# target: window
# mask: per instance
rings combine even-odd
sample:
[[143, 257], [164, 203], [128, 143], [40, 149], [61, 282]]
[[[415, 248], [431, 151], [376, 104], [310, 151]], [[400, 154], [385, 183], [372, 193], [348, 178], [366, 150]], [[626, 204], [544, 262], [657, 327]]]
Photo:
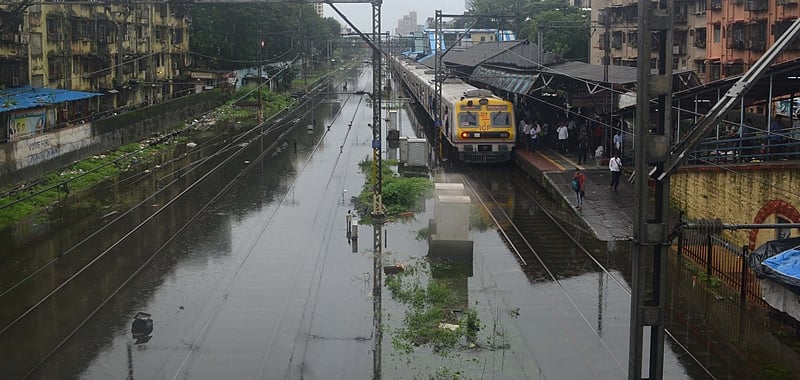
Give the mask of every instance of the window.
[[716, 63], [712, 63], [709, 68], [709, 78], [708, 76], [709, 81], [713, 81], [718, 80], [720, 79], [721, 71], [721, 67], [720, 65], [717, 61]]
[[491, 115], [491, 127], [506, 127], [510, 126], [510, 114], [507, 112], [492, 112]]
[[695, 47], [702, 48], [706, 48], [707, 30], [706, 28], [697, 28], [696, 30], [694, 42]]
[[[778, 228], [774, 231], [776, 231], [776, 239], [783, 239], [791, 237], [792, 232], [792, 228]], [[776, 216], [776, 219], [777, 223], [775, 224], [787, 224], [792, 222], [780, 216]]]
[[735, 63], [727, 66], [726, 67], [726, 76], [732, 76], [736, 75], [741, 74], [744, 72], [745, 67], [743, 63]]
[[713, 42], [717, 43], [720, 42], [721, 36], [721, 25], [719, 24], [715, 24], [713, 27]]
[[477, 119], [477, 114], [470, 112], [467, 112], [458, 114], [459, 124], [460, 127], [477, 127], [478, 124]]
[[704, 0], [697, 0], [695, 3], [695, 14], [701, 14], [705, 13], [706, 9], [706, 1]]
[[700, 60], [695, 60], [695, 69], [694, 71], [699, 75], [704, 76], [706, 72], [706, 65], [702, 59], [698, 59]]
[[638, 32], [629, 32], [628, 35], [628, 42], [630, 46], [635, 48], [636, 47], [638, 46]]

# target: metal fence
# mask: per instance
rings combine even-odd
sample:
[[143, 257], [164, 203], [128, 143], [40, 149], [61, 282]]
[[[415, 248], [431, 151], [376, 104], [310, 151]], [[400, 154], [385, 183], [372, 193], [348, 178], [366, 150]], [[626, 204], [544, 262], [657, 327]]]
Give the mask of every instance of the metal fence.
[[678, 253], [690, 259], [700, 267], [708, 279], [718, 279], [722, 283], [739, 292], [741, 298], [745, 298], [766, 307], [768, 305], [762, 300], [759, 281], [755, 274], [748, 264], [749, 248], [746, 246], [738, 248], [733, 246], [719, 235], [703, 233], [693, 230], [684, 229], [679, 236], [677, 249]]
[[793, 160], [800, 159], [800, 128], [791, 128], [780, 134], [775, 133], [771, 134], [760, 130], [756, 132], [734, 137], [710, 137], [703, 140], [691, 154], [688, 160], [689, 164], [716, 164], [786, 160]]

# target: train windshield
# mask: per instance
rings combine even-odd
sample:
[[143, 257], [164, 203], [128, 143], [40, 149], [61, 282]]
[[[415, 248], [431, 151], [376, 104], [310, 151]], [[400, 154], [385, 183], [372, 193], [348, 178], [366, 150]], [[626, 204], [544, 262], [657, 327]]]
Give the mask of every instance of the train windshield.
[[491, 115], [491, 127], [508, 127], [511, 123], [510, 118], [510, 114], [507, 112], [492, 112]]
[[478, 121], [477, 114], [469, 112], [463, 112], [458, 114], [459, 122], [459, 126], [464, 127], [478, 127]]

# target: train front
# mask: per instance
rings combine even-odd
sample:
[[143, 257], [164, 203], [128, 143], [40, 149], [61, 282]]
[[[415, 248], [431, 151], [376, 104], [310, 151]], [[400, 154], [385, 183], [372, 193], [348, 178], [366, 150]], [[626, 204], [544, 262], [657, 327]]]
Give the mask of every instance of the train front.
[[477, 94], [468, 94], [456, 102], [453, 107], [456, 111], [455, 115], [451, 116], [456, 127], [449, 135], [451, 144], [457, 152], [460, 161], [471, 163], [499, 163], [511, 160], [513, 148], [515, 144], [515, 129], [513, 104], [508, 101], [495, 97], [480, 90]]

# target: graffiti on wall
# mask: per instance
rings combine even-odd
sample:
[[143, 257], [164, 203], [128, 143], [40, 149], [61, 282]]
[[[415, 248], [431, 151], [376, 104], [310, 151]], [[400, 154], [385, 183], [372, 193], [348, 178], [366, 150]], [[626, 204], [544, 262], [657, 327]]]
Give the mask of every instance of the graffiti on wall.
[[42, 134], [47, 124], [47, 112], [43, 109], [39, 109], [37, 110], [27, 110], [17, 113], [13, 113], [9, 116], [8, 123], [8, 135], [10, 141], [17, 141], [21, 139], [39, 134]]

